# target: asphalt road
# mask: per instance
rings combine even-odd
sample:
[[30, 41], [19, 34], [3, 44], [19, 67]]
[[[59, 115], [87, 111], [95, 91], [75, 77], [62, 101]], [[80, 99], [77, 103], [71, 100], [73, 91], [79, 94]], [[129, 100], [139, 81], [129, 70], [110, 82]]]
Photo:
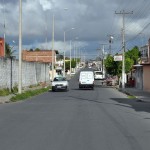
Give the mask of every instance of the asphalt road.
[[67, 92], [48, 92], [43, 94], [21, 102], [0, 105], [0, 150], [150, 150], [150, 104], [139, 102], [133, 99], [129, 99], [123, 94], [112, 88], [100, 86], [100, 81], [96, 81], [96, 85], [94, 90], [78, 90], [78, 76], [75, 76], [70, 82], [70, 90]]

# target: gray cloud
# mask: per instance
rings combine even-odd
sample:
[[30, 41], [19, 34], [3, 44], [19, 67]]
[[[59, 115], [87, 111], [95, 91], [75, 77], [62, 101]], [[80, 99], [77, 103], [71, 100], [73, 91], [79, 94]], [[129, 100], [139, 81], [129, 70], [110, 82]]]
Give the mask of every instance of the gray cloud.
[[[133, 0], [120, 1], [120, 0], [82, 0], [70, 0], [72, 1], [64, 0], [59, 1], [49, 0], [22, 0], [23, 16], [23, 43], [24, 47], [32, 48], [37, 46], [40, 47], [46, 47], [51, 48], [52, 22], [52, 15], [56, 16], [55, 17], [55, 48], [63, 50], [63, 36], [64, 30], [67, 30], [73, 27], [76, 28], [74, 31], [70, 31], [66, 33], [66, 39], [69, 49], [69, 40], [73, 39], [78, 36], [82, 47], [86, 46], [88, 52], [97, 54], [96, 48], [100, 47], [100, 43], [108, 43], [109, 35], [114, 35], [114, 41], [112, 47], [114, 52], [118, 51], [118, 49], [121, 49], [121, 38], [122, 18], [122, 14], [115, 14], [115, 11], [118, 12], [125, 10], [125, 12], [129, 12], [133, 11], [133, 14], [125, 15], [126, 39], [127, 43], [127, 48], [129, 48], [128, 46], [134, 46], [135, 42], [137, 45], [140, 43], [141, 37], [139, 34], [141, 31], [145, 38], [145, 44], [149, 36], [148, 31], [150, 27], [146, 26], [149, 22], [149, 16], [150, 18], [149, 10], [150, 2], [146, 0], [141, 1]], [[9, 44], [13, 40], [18, 41], [19, 5], [19, 0], [0, 0], [0, 12], [1, 16], [0, 25], [0, 36], [3, 36], [4, 28], [3, 30], [4, 18], [6, 23], [6, 39]], [[48, 44], [45, 43], [47, 36]], [[67, 11], [63, 10], [68, 7]], [[106, 51], [108, 48], [106, 45]]]

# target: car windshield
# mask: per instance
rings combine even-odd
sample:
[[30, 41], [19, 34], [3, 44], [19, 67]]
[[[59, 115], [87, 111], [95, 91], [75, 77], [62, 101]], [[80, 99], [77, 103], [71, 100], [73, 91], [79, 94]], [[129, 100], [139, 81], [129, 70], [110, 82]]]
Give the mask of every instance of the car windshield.
[[66, 81], [66, 78], [62, 77], [56, 77], [55, 76], [54, 81]]

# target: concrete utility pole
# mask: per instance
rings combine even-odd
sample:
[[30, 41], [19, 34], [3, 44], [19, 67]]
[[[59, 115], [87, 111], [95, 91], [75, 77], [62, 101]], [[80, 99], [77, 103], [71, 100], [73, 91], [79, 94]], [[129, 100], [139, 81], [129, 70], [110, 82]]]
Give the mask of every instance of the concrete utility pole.
[[4, 36], [3, 34], [4, 42], [4, 58], [6, 55], [6, 44], [5, 46], [6, 40], [6, 21], [5, 17], [6, 19], [5, 14], [5, 4], [4, 0], [3, 1], [3, 7], [4, 21], [4, 27], [3, 25], [4, 29]]
[[[104, 73], [104, 60], [105, 52], [104, 54], [105, 50], [105, 45], [109, 45], [107, 44], [99, 44], [102, 45], [102, 49], [97, 49], [100, 50], [101, 50], [102, 58], [102, 62], [101, 67], [102, 73]], [[103, 74], [101, 75], [103, 76]]]
[[125, 48], [126, 50], [125, 45], [125, 15], [129, 14], [133, 14], [133, 10], [132, 12], [125, 12], [124, 10], [117, 13], [116, 11], [115, 14], [121, 14], [123, 18], [123, 22], [122, 35], [122, 89], [126, 88], [125, 87]]
[[18, 86], [18, 93], [21, 94], [22, 92], [22, 0], [20, 0], [19, 11], [19, 68], [18, 81], [19, 79]]
[[65, 73], [66, 69], [64, 68], [66, 68], [65, 63], [66, 58], [65, 60], [66, 55], [65, 57], [66, 47], [66, 42], [65, 44], [66, 40], [65, 42], [66, 31], [64, 31], [64, 62], [63, 75], [65, 78]]
[[52, 81], [54, 78], [54, 29], [55, 21], [54, 23], [55, 19], [54, 13], [53, 12], [52, 21]]

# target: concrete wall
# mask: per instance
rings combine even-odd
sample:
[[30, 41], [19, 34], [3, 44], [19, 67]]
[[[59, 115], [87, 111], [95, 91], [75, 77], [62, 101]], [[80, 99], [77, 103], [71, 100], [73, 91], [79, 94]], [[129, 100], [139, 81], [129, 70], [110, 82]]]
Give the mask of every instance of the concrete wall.
[[[48, 64], [43, 63], [27, 62], [22, 62], [22, 87], [26, 87], [31, 85], [35, 85], [41, 82], [48, 82], [50, 81], [49, 76], [49, 69]], [[19, 64], [18, 60], [11, 60], [10, 58], [4, 59], [5, 58], [0, 58], [0, 89], [4, 88], [8, 88], [11, 89], [13, 87], [18, 86], [18, 70]]]

